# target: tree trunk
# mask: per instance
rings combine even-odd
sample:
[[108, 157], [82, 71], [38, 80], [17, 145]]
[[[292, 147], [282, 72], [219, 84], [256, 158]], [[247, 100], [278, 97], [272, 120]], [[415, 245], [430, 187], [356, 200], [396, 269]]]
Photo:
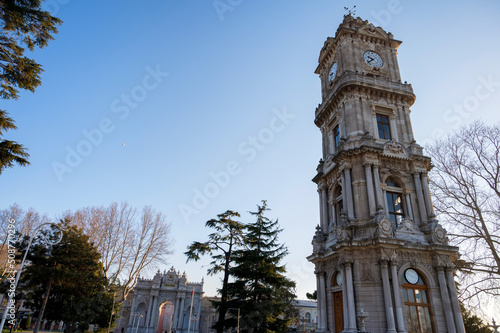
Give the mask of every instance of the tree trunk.
[[50, 279], [48, 285], [47, 284], [47, 289], [45, 293], [43, 301], [40, 309], [38, 317], [36, 321], [35, 326], [33, 330], [33, 333], [38, 333], [39, 328], [41, 320], [42, 320], [44, 312], [48, 299], [50, 292], [52, 281], [52, 279]]

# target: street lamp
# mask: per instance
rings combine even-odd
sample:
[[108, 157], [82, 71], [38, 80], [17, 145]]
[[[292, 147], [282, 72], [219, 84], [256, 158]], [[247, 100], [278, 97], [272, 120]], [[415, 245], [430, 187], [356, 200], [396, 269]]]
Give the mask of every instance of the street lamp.
[[239, 333], [239, 329], [240, 317], [240, 308], [228, 308], [228, 310], [237, 310], [237, 333]]
[[[15, 291], [19, 280], [20, 276], [22, 270], [29, 250], [31, 246], [33, 240], [37, 235], [40, 230], [44, 227], [50, 225], [54, 227], [59, 229], [60, 233], [59, 237], [52, 241], [46, 234], [42, 236], [43, 240], [50, 245], [54, 245], [59, 243], [62, 239], [63, 233], [59, 226], [57, 224], [49, 222], [50, 223], [44, 223], [38, 226], [34, 231], [30, 239], [19, 268], [17, 272], [15, 280], [13, 284], [11, 284], [11, 289]], [[0, 332], [2, 331], [4, 326], [7, 315], [8, 310], [8, 306], [6, 306], [2, 318], [0, 325]], [[10, 302], [15, 296], [9, 297], [8, 304], [10, 304]]]

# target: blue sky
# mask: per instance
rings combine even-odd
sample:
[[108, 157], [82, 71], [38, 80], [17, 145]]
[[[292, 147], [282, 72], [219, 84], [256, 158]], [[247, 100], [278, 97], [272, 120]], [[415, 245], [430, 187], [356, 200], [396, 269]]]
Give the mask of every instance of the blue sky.
[[[166, 214], [173, 225], [176, 253], [162, 270], [173, 264], [192, 281], [200, 281], [206, 272], [196, 263], [186, 264], [183, 252], [191, 241], [206, 239], [205, 221], [228, 209], [239, 211], [244, 221], [251, 221], [248, 212], [265, 198], [271, 208], [270, 217], [278, 218], [284, 230], [280, 239], [288, 245], [287, 267], [291, 278], [297, 282], [299, 299], [316, 288], [313, 267], [305, 258], [311, 251], [311, 241], [318, 218], [318, 196], [311, 180], [321, 154], [320, 132], [313, 123], [315, 109], [320, 102], [320, 81], [314, 73], [320, 49], [328, 36], [333, 36], [345, 12], [343, 6], [353, 7], [354, 1], [278, 1], [221, 0], [227, 11], [216, 10], [213, 1], [166, 0], [105, 2], [92, 1], [49, 0], [47, 5], [64, 23], [54, 41], [32, 55], [44, 66], [43, 85], [34, 93], [22, 93], [18, 101], [2, 101], [2, 105], [14, 118], [19, 129], [8, 133], [6, 138], [20, 142], [29, 148], [31, 167], [6, 169], [0, 177], [0, 207], [5, 208], [15, 202], [53, 216], [90, 205], [107, 205], [112, 202], [128, 201], [137, 208], [150, 205]], [[417, 99], [412, 108], [412, 123], [417, 142], [424, 144], [476, 118], [496, 123], [500, 118], [498, 107], [500, 103], [499, 26], [500, 5], [499, 1], [415, 1], [405, 0], [375, 1], [356, 1], [356, 15], [381, 26], [404, 43], [397, 49], [402, 80], [412, 83]], [[205, 278], [206, 295], [214, 295], [218, 284], [218, 277]], [[204, 201], [197, 193], [209, 193]]]

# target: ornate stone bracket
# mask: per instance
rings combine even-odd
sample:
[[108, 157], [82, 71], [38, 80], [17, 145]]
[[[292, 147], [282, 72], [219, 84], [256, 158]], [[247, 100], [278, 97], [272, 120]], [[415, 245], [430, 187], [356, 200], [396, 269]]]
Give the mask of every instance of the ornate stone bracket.
[[394, 228], [393, 224], [388, 218], [385, 214], [384, 209], [380, 204], [378, 207], [377, 205], [377, 212], [374, 218], [374, 221], [377, 226], [376, 229], [374, 237], [394, 237]]
[[389, 156], [403, 158], [407, 157], [408, 155], [403, 145], [393, 139], [393, 140], [387, 142], [384, 146], [384, 150], [383, 154], [387, 156]]
[[440, 225], [435, 215], [432, 215], [428, 223], [427, 223], [421, 228], [427, 239], [430, 244], [436, 244], [449, 245], [449, 238], [447, 237], [447, 233], [445, 229]]
[[427, 244], [426, 238], [423, 232], [415, 225], [414, 221], [408, 218], [404, 218], [401, 222], [395, 232], [395, 238], [402, 239], [414, 242], [424, 243]]

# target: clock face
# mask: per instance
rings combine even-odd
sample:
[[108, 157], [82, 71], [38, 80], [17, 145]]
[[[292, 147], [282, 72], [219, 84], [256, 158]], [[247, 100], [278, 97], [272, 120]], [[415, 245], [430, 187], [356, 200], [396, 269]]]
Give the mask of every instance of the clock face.
[[408, 282], [412, 284], [416, 284], [419, 280], [419, 276], [417, 272], [413, 269], [407, 269], [405, 272], [405, 277]]
[[329, 82], [334, 81], [332, 80], [336, 77], [337, 67], [337, 63], [335, 62], [331, 67], [329, 73], [329, 77], [328, 75]]
[[338, 286], [341, 286], [342, 284], [342, 275], [341, 273], [337, 273], [336, 278], [336, 282]]
[[383, 65], [383, 61], [380, 55], [372, 51], [366, 51], [363, 56], [366, 63], [371, 66], [377, 68], [381, 68]]

